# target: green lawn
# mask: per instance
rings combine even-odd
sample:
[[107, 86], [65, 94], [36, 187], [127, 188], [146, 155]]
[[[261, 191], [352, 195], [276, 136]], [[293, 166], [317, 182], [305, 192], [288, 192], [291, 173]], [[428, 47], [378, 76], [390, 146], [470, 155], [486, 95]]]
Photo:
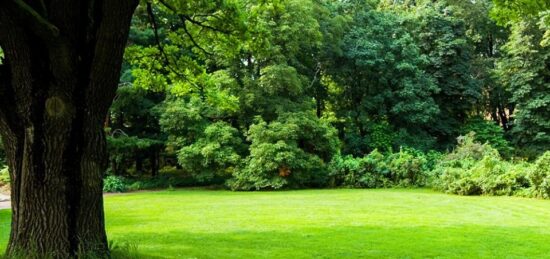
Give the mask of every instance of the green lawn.
[[[464, 197], [441, 194], [426, 190], [314, 190], [275, 192], [239, 192], [196, 190], [184, 190], [142, 193], [106, 197], [107, 226], [110, 239], [119, 243], [128, 242], [138, 245], [138, 252], [146, 258], [354, 258], [374, 257], [379, 258], [546, 258], [550, 257], [550, 201], [504, 197]], [[7, 211], [0, 211], [0, 245], [5, 246], [8, 233], [9, 220]]]

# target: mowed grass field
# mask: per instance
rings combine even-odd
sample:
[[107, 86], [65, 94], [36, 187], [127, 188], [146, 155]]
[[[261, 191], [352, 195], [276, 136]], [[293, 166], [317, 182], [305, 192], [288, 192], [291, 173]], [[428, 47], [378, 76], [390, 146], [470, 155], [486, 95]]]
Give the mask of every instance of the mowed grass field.
[[[331, 190], [312, 190], [269, 192], [238, 192], [187, 189], [174, 191], [147, 192], [108, 196], [105, 202], [108, 233], [110, 239], [120, 244], [127, 242], [138, 246], [137, 250], [143, 258], [486, 258], [550, 258], [550, 201], [505, 197], [463, 197], [442, 194], [427, 190], [353, 190], [349, 189]], [[5, 247], [9, 233], [9, 211], [0, 211], [0, 246]]]

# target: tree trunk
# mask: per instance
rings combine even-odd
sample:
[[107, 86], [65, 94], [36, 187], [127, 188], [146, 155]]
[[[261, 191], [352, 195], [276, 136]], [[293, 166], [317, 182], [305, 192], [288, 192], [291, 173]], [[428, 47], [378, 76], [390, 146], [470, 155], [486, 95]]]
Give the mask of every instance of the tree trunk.
[[152, 177], [156, 177], [158, 175], [159, 167], [159, 155], [160, 151], [155, 148], [152, 153], [150, 160], [151, 160], [151, 175]]
[[12, 197], [12, 221], [10, 238], [7, 250], [8, 256], [69, 258], [90, 255], [109, 257], [105, 230], [102, 193], [102, 175], [108, 164], [105, 136], [102, 125], [117, 88], [122, 57], [128, 34], [131, 17], [138, 0], [86, 0], [32, 1], [0, 1], [0, 45], [6, 56], [0, 67], [0, 132], [3, 138], [10, 169]]
[[136, 173], [140, 175], [142, 174], [144, 170], [143, 169], [143, 160], [144, 160], [140, 153], [135, 156], [135, 163]]

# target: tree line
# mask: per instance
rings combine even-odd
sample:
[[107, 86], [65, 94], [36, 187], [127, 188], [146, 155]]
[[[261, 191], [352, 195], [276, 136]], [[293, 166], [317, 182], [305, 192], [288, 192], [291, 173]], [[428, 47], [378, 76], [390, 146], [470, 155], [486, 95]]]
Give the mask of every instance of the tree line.
[[[535, 158], [550, 147], [549, 87], [548, 6], [544, 1], [525, 1], [523, 9], [516, 9], [505, 1], [300, 1], [226, 1], [177, 7], [167, 3], [139, 7], [133, 19], [121, 83], [106, 126], [111, 154], [111, 172], [116, 175], [158, 175], [159, 170], [178, 172], [191, 177], [198, 183], [219, 183], [229, 179], [228, 184], [237, 189], [248, 189], [252, 186], [283, 187], [287, 178], [308, 178], [296, 181], [315, 182], [316, 172], [325, 171], [335, 156], [362, 157], [374, 151], [394, 153], [404, 147], [422, 151], [450, 152], [457, 144], [456, 138], [474, 131], [476, 141], [492, 145], [505, 157]], [[188, 8], [199, 15], [189, 16], [173, 14], [176, 8]]]

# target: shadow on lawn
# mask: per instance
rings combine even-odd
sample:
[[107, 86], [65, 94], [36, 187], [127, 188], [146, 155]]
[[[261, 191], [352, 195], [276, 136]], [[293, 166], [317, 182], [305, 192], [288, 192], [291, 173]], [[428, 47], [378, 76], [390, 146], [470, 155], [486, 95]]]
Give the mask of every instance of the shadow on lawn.
[[151, 234], [135, 232], [115, 237], [120, 240], [137, 241], [141, 253], [147, 258], [310, 258], [362, 258], [366, 257], [419, 258], [542, 258], [550, 255], [550, 233], [541, 231], [534, 227], [493, 227], [470, 225], [466, 226], [432, 227], [419, 226], [415, 227], [340, 227], [316, 229], [305, 229], [295, 232], [272, 231], [268, 232], [195, 233], [174, 231]]

